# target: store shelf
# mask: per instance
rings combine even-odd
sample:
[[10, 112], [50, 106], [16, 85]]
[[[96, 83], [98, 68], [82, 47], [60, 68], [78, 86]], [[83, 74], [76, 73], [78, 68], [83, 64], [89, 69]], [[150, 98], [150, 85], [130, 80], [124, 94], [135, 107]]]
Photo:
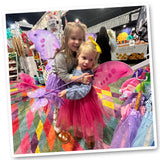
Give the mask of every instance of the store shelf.
[[13, 71], [17, 70], [17, 67], [12, 68], [14, 67], [12, 67], [8, 69], [10, 70], [8, 71]]
[[9, 64], [16, 64], [18, 62], [14, 61], [13, 62], [9, 62]]
[[8, 62], [9, 66], [9, 76], [10, 80], [17, 80], [18, 78], [18, 65], [17, 61], [18, 61], [17, 57], [17, 53], [15, 52], [13, 53], [9, 53], [9, 64]]
[[10, 75], [9, 78], [13, 78], [18, 76], [17, 75]]

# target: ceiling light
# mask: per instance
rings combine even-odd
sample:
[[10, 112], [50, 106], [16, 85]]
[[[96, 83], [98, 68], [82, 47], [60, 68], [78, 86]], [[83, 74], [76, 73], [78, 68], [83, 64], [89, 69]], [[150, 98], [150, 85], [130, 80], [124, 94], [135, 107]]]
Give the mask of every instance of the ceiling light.
[[123, 28], [126, 28], [126, 25], [123, 25]]

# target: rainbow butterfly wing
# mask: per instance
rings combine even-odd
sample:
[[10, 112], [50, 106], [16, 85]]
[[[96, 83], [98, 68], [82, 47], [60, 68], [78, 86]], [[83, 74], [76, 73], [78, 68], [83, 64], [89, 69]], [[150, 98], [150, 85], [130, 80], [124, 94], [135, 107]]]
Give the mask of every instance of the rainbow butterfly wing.
[[27, 35], [28, 37], [35, 45], [36, 50], [40, 53], [40, 55], [43, 60], [47, 60], [54, 57], [57, 47], [58, 49], [60, 48], [60, 44], [58, 40], [54, 34], [46, 30], [42, 30], [38, 29], [36, 30], [31, 30], [27, 32]]
[[95, 67], [94, 73], [95, 71], [94, 84], [95, 86], [102, 89], [106, 88], [110, 83], [113, 83], [119, 80], [119, 78], [131, 75], [132, 73], [133, 75], [133, 71], [131, 67], [125, 63], [118, 61], [108, 61], [110, 62], [106, 62], [100, 65], [96, 68]]

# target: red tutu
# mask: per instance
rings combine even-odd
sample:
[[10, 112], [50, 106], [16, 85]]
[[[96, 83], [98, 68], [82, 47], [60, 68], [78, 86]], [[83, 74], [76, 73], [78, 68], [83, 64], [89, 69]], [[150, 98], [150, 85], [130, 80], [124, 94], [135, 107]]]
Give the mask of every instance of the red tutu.
[[90, 92], [89, 92], [87, 96], [79, 100], [72, 100], [64, 99], [64, 103], [61, 107], [59, 113], [57, 123], [57, 127], [59, 127], [64, 130], [69, 130], [73, 125], [74, 132], [74, 136], [83, 138], [86, 140], [91, 138], [89, 137], [95, 137], [99, 138], [97, 129], [100, 128], [105, 127], [105, 124], [103, 118], [103, 112], [104, 110], [100, 99], [99, 99], [95, 89], [92, 87]]

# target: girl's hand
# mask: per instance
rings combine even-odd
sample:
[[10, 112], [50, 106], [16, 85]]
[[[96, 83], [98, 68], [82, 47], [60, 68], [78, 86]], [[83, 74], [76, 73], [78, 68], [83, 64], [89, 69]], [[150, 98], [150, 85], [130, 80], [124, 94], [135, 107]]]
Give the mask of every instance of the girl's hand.
[[66, 90], [62, 90], [64, 91], [59, 92], [58, 97], [61, 97], [66, 98]]
[[[80, 80], [83, 84], [89, 84], [91, 82], [93, 75], [91, 75], [89, 73], [84, 73], [84, 74], [82, 74], [81, 76], [84, 76], [84, 77], [83, 77]], [[84, 75], [85, 75], [85, 76]]]

